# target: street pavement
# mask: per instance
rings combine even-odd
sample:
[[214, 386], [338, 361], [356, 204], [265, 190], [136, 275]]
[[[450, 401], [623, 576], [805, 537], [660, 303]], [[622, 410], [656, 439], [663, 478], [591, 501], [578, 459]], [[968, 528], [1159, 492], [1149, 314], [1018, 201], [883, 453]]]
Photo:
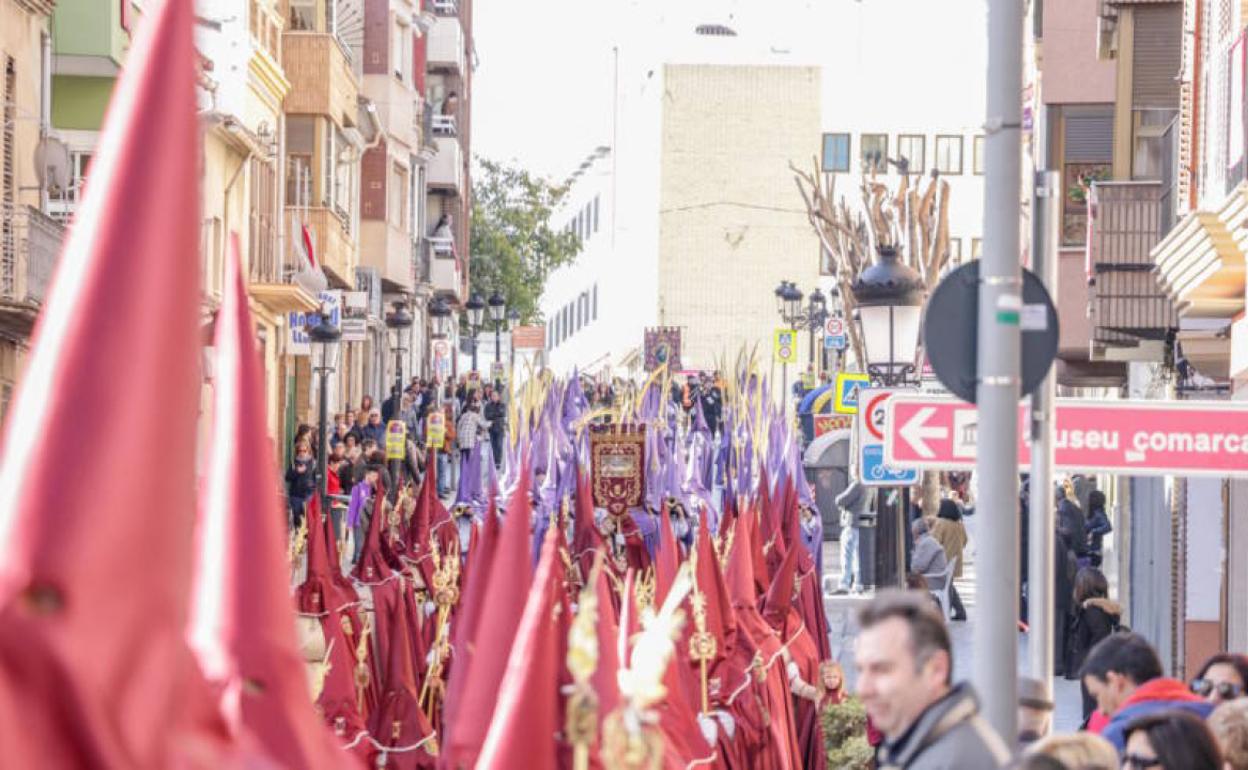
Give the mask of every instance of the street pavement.
[[[974, 555], [974, 540], [965, 551], [966, 562], [963, 577], [955, 582], [968, 614], [968, 621], [949, 623], [954, 659], [954, 680], [959, 681], [971, 678], [974, 626], [978, 619], [975, 607], [976, 575]], [[844, 668], [851, 688], [856, 679], [854, 664], [854, 640], [857, 634], [856, 612], [870, 597], [866, 595], [824, 596], [833, 655]], [[1061, 733], [1077, 731], [1082, 719], [1080, 687], [1078, 681], [1056, 677], [1052, 684], [1056, 708], [1053, 723], [1053, 731]], [[839, 581], [840, 573], [839, 543], [824, 542], [824, 572], [833, 576], [833, 586]], [[1018, 657], [1020, 675], [1027, 675], [1029, 634], [1019, 632]]]

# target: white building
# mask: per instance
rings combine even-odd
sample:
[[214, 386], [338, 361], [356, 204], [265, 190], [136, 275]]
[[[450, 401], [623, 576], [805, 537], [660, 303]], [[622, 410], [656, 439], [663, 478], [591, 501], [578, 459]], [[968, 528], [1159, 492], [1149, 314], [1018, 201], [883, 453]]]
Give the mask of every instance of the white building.
[[[807, 221], [788, 163], [839, 173], [838, 190], [855, 206], [862, 162], [877, 151], [888, 158], [908, 157], [912, 169], [939, 169], [952, 188], [950, 227], [954, 259], [979, 254], [983, 201], [980, 153], [985, 98], [980, 84], [986, 64], [984, 4], [973, 0], [781, 2], [734, 6], [731, 12], [653, 4], [614, 20], [621, 41], [611, 53], [609, 78], [615, 106], [610, 137], [574, 171], [568, 204], [554, 221], [581, 234], [585, 247], [575, 263], [552, 274], [542, 300], [549, 364], [557, 371], [619, 369], [639, 365], [644, 328], [659, 325], [681, 327], [684, 368], [710, 368], [723, 355], [757, 343], [765, 363], [778, 319], [772, 292], [781, 279], [794, 280], [805, 292], [822, 283], [820, 246]], [[804, 333], [799, 346], [803, 369], [808, 343]], [[883, 176], [895, 184], [898, 172], [889, 166]], [[954, 38], [933, 30], [964, 30]]]

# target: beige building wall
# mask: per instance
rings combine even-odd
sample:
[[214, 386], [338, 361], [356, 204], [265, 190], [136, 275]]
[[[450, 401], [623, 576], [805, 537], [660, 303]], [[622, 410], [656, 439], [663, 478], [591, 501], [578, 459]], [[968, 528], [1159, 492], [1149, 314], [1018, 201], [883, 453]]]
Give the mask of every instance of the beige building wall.
[[[758, 345], [765, 372], [770, 365], [772, 333], [779, 323], [774, 292], [781, 279], [793, 280], [805, 293], [817, 286], [820, 247], [805, 215], [788, 163], [806, 166], [819, 147], [821, 118], [820, 70], [814, 67], [758, 66], [666, 65], [662, 115], [659, 227], [659, 324], [683, 328], [682, 363], [685, 368], [710, 368], [722, 354], [734, 358], [739, 347]], [[807, 366], [808, 335], [804, 332], [799, 336], [800, 368]]]

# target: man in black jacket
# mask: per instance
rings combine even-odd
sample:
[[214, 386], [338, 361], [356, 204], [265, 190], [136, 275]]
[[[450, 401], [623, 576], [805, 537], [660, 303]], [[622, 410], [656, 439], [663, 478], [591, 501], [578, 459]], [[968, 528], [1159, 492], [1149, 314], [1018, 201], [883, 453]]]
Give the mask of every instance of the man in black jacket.
[[499, 390], [495, 389], [490, 391], [489, 399], [484, 408], [484, 417], [489, 423], [489, 435], [494, 461], [496, 468], [501, 468], [503, 443], [506, 426], [506, 405], [502, 402]]

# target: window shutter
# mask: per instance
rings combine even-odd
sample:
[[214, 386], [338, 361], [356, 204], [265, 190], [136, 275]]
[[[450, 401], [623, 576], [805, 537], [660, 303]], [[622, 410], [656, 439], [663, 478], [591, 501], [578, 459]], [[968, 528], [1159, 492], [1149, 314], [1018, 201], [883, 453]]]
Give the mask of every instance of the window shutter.
[[1089, 110], [1080, 110], [1068, 109], [1065, 114], [1064, 149], [1066, 163], [1093, 162], [1110, 162], [1113, 157], [1113, 123], [1112, 106], [1103, 109]]
[[1133, 107], [1177, 109], [1179, 105], [1179, 77], [1181, 65], [1182, 11], [1181, 3], [1134, 8], [1135, 22], [1133, 57]]
[[390, 38], [388, 33], [389, 21], [389, 0], [366, 0], [364, 5], [363, 72], [367, 74], [388, 74]]

